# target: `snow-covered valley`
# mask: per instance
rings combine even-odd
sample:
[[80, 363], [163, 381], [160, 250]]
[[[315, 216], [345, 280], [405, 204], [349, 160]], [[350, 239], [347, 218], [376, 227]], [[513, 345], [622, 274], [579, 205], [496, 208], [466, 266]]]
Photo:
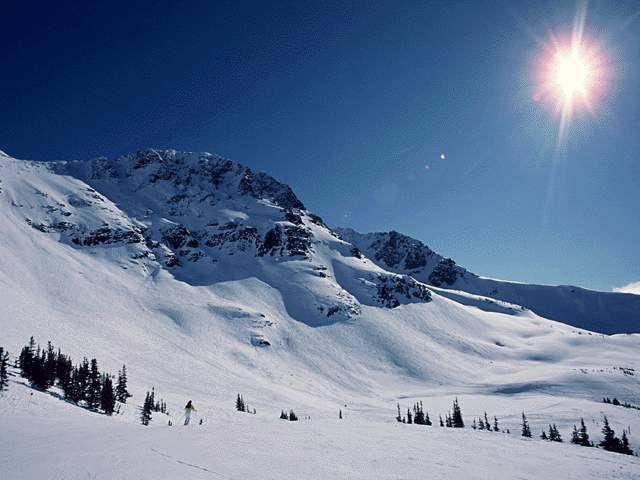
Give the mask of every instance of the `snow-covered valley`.
[[[13, 478], [421, 478], [499, 478], [640, 478], [638, 458], [566, 444], [573, 424], [584, 418], [593, 441], [599, 440], [603, 413], [618, 433], [630, 427], [631, 448], [640, 450], [640, 411], [601, 403], [605, 395], [640, 405], [640, 334], [604, 335], [542, 317], [527, 304], [455, 283], [428, 281], [435, 266], [425, 261], [425, 268], [393, 268], [367, 245], [355, 241], [346, 231], [335, 232], [307, 209], [286, 184], [214, 155], [147, 150], [120, 159], [70, 163], [27, 162], [0, 155], [0, 231], [1, 343], [14, 357], [32, 334], [43, 346], [49, 339], [75, 360], [96, 356], [102, 369], [114, 373], [126, 363], [132, 396], [119, 414], [110, 417], [88, 411], [49, 394], [31, 390], [19, 376], [12, 376], [8, 390], [0, 394], [0, 470]], [[593, 292], [563, 303], [567, 287], [548, 287], [551, 291], [536, 289], [537, 303], [548, 299], [556, 313], [598, 304], [604, 331], [637, 331], [640, 295]], [[396, 403], [405, 410], [420, 399], [433, 420], [447, 413], [457, 395], [467, 425], [487, 411], [511, 434], [400, 424], [394, 420]], [[155, 415], [149, 427], [140, 426], [138, 408], [151, 386], [167, 401], [171, 416]], [[203, 425], [178, 426], [186, 400], [193, 399]], [[548, 423], [557, 423], [566, 443], [549, 443], [536, 438]], [[233, 411], [233, 401], [240, 392], [258, 412], [254, 416]], [[531, 423], [534, 439], [520, 438], [520, 416], [525, 411]], [[298, 423], [278, 420], [279, 411], [292, 408], [302, 417]]]

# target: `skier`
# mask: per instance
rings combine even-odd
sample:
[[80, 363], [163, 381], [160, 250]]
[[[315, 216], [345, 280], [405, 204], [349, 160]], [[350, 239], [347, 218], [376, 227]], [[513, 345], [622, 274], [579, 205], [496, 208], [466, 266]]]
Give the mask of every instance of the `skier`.
[[189, 400], [185, 407], [185, 417], [184, 424], [185, 426], [189, 424], [191, 417], [191, 416], [193, 412], [197, 411], [193, 405], [191, 400]]

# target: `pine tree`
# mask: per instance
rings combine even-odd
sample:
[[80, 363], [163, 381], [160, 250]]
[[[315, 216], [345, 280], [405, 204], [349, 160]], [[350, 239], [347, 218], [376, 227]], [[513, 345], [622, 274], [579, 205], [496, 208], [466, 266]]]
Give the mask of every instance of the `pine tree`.
[[59, 385], [65, 393], [65, 396], [67, 396], [67, 391], [71, 378], [73, 367], [71, 359], [67, 356], [58, 351], [57, 357], [56, 372], [56, 376], [58, 380]]
[[24, 346], [21, 351], [19, 358], [19, 364], [22, 376], [30, 380], [31, 378], [33, 361], [34, 357], [35, 347], [35, 341], [33, 336], [31, 336], [28, 345]]
[[480, 417], [478, 420], [478, 429], [481, 430], [485, 430], [485, 426], [484, 422]]
[[289, 421], [298, 421], [298, 417], [297, 416], [292, 409], [291, 411], [290, 409], [289, 416]]
[[94, 357], [91, 361], [91, 364], [87, 384], [87, 390], [86, 399], [88, 408], [95, 410], [99, 409], [101, 396], [101, 387], [102, 385], [100, 373], [98, 367], [97, 361]]
[[421, 402], [414, 404], [414, 423], [420, 425], [427, 425], [426, 420], [422, 404], [422, 402]]
[[626, 431], [623, 430], [623, 434], [622, 435], [620, 453], [626, 454], [628, 455], [632, 455], [634, 454], [633, 450], [629, 447], [629, 443]]
[[476, 419], [474, 418], [471, 426], [472, 428], [472, 429], [476, 430], [478, 427], [476, 421]]
[[149, 425], [152, 418], [152, 400], [151, 393], [147, 390], [141, 413], [141, 423], [146, 426]]
[[107, 373], [103, 377], [100, 398], [100, 407], [107, 415], [111, 415], [113, 413], [115, 405], [115, 395], [111, 378]]
[[571, 438], [571, 443], [574, 444], [581, 445], [579, 432], [575, 424], [574, 423]]
[[339, 419], [343, 419], [342, 411], [343, 410], [339, 409]]
[[90, 373], [89, 363], [86, 357], [85, 357], [77, 369], [76, 387], [75, 385], [77, 402], [87, 400], [89, 381], [89, 371]]
[[432, 426], [432, 423], [429, 417], [428, 412], [425, 415], [425, 425], [430, 426]]
[[491, 425], [488, 419], [487, 413], [485, 411], [484, 414], [484, 421], [486, 429], [486, 430], [491, 431]]
[[44, 364], [45, 375], [47, 379], [47, 384], [50, 386], [54, 385], [56, 377], [57, 369], [57, 356], [55, 351], [54, 351], [52, 343], [49, 341], [47, 344], [46, 358]]
[[496, 416], [494, 416], [494, 420], [493, 429], [495, 432], [499, 432], [500, 430], [498, 424], [498, 420]]
[[3, 347], [0, 347], [0, 391], [5, 390], [8, 386], [8, 352], [5, 351]]
[[556, 424], [552, 424], [554, 425], [549, 425], [549, 440], [552, 441], [557, 442], [561, 442], [563, 441], [561, 437], [561, 435], [558, 430]]
[[440, 427], [444, 427], [445, 425], [443, 419], [441, 415], [439, 415], [439, 423]]
[[522, 436], [524, 437], [531, 438], [531, 431], [526, 417], [524, 411], [522, 414]]
[[610, 426], [608, 420], [605, 415], [603, 418], [603, 425], [602, 430], [603, 438], [599, 445], [604, 449], [610, 451], [618, 451], [618, 442], [621, 442], [615, 436], [615, 432]]
[[45, 365], [46, 363], [46, 352], [38, 347], [35, 354], [32, 359], [30, 380], [31, 386], [40, 390], [46, 390], [50, 387], [49, 379]]
[[579, 444], [582, 446], [588, 447], [593, 446], [593, 444], [590, 440], [589, 436], [587, 432], [587, 428], [583, 419], [582, 417], [581, 419], [581, 426], [579, 432]]
[[288, 416], [284, 411], [283, 409], [281, 412], [280, 419], [287, 420], [288, 420]]
[[446, 427], [451, 428], [453, 425], [452, 418], [450, 414], [446, 414], [445, 421], [445, 423]]
[[126, 365], [123, 365], [121, 369], [118, 374], [118, 379], [115, 392], [116, 394], [116, 400], [122, 403], [126, 403], [127, 398], [131, 397], [131, 395], [127, 389], [127, 380]]
[[452, 427], [457, 428], [464, 428], [464, 423], [462, 418], [461, 411], [457, 398], [456, 397], [453, 403], [453, 414], [451, 419], [452, 425]]
[[548, 437], [545, 430], [543, 428], [540, 438], [544, 440], [548, 440]]
[[410, 410], [411, 409], [407, 409], [407, 422], [408, 424], [412, 424], [413, 422], [412, 414]]
[[245, 412], [245, 403], [243, 398], [242, 395], [238, 394], [237, 396], [236, 403], [236, 410], [238, 411]]
[[399, 403], [397, 405], [397, 414], [396, 419], [398, 422], [402, 422], [402, 417], [401, 415]]

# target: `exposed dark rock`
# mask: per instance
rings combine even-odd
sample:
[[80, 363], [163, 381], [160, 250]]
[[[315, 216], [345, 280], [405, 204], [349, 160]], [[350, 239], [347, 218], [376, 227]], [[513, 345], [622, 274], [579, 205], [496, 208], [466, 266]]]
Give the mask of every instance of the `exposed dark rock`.
[[452, 259], [448, 258], [440, 261], [429, 276], [429, 283], [437, 287], [445, 285], [449, 286], [453, 284], [461, 274], [456, 264]]
[[295, 211], [289, 210], [285, 210], [284, 215], [285, 220], [296, 225], [302, 225], [303, 223], [300, 214], [293, 212]]
[[266, 233], [264, 239], [257, 252], [258, 256], [263, 256], [267, 254], [273, 255], [282, 250], [283, 243], [282, 236], [282, 229], [280, 225], [276, 225]]
[[377, 299], [382, 305], [388, 308], [394, 308], [406, 302], [400, 300], [415, 300], [423, 302], [427, 302], [431, 301], [431, 293], [425, 286], [419, 283], [412, 278], [407, 276], [389, 276], [379, 275], [377, 279]]
[[162, 234], [162, 241], [167, 245], [173, 249], [177, 249], [181, 247], [190, 240], [190, 233], [185, 226], [181, 225], [177, 225], [169, 228], [165, 230]]
[[132, 230], [113, 229], [107, 226], [105, 226], [98, 229], [91, 231], [87, 234], [81, 237], [77, 237], [72, 240], [74, 243], [86, 246], [94, 246], [108, 244], [123, 243], [128, 244], [141, 243], [144, 239], [140, 232]]

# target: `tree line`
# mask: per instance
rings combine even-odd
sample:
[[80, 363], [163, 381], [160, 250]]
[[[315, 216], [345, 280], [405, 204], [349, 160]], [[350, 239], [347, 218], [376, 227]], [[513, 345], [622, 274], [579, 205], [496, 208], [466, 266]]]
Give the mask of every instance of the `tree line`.
[[603, 399], [603, 403], [610, 404], [617, 406], [621, 406], [625, 408], [640, 410], [640, 406], [632, 404], [626, 401], [620, 402], [615, 396], [612, 400], [608, 397], [604, 397]]
[[[626, 430], [624, 430], [621, 438], [616, 437], [615, 432], [611, 427], [606, 416], [603, 416], [602, 439], [597, 445], [605, 450], [630, 455], [634, 455], [633, 451], [630, 447]], [[580, 429], [574, 423], [570, 443], [586, 447], [595, 447], [594, 443], [591, 441], [583, 418], [580, 418]], [[558, 442], [563, 442], [562, 437], [555, 424], [548, 425], [548, 431], [544, 429], [539, 437], [544, 440]], [[525, 413], [522, 413], [521, 436], [531, 438], [532, 434]]]
[[70, 356], [63, 353], [59, 349], [55, 350], [53, 345], [49, 340], [45, 349], [35, 342], [33, 335], [27, 344], [22, 348], [18, 358], [18, 365], [21, 376], [27, 379], [32, 387], [45, 392], [50, 388], [56, 386], [62, 390], [65, 399], [94, 411], [110, 415], [115, 411], [116, 402], [126, 403], [127, 398], [131, 396], [127, 389], [127, 374], [125, 364], [118, 373], [117, 382], [115, 388], [113, 383], [114, 377], [110, 374], [99, 370], [97, 359], [93, 357], [90, 361], [85, 357], [81, 362], [74, 364]]
[[[620, 439], [615, 435], [615, 431], [612, 429], [606, 416], [603, 416], [603, 422], [602, 433], [603, 437], [598, 446], [608, 451], [631, 455], [635, 455], [629, 445], [628, 431], [624, 430]], [[422, 402], [418, 401], [406, 411], [406, 416], [403, 416], [399, 403], [397, 405], [396, 422], [431, 426], [432, 423], [427, 412], [424, 411]], [[460, 428], [465, 427], [461, 412], [461, 408], [457, 398], [455, 398], [452, 405], [452, 410], [446, 413], [444, 418], [439, 414], [439, 427]], [[594, 443], [590, 439], [585, 422], [581, 417], [579, 429], [574, 423], [570, 441], [573, 444], [586, 447], [595, 447]], [[483, 416], [473, 420], [471, 428], [481, 430], [500, 432], [499, 422], [496, 416], [490, 421], [486, 411]], [[562, 436], [556, 424], [552, 423], [542, 430], [540, 438], [547, 441], [556, 442], [563, 442]], [[522, 411], [521, 430], [521, 437], [532, 438], [532, 432], [526, 414]], [[506, 433], [511, 433], [507, 428]]]

